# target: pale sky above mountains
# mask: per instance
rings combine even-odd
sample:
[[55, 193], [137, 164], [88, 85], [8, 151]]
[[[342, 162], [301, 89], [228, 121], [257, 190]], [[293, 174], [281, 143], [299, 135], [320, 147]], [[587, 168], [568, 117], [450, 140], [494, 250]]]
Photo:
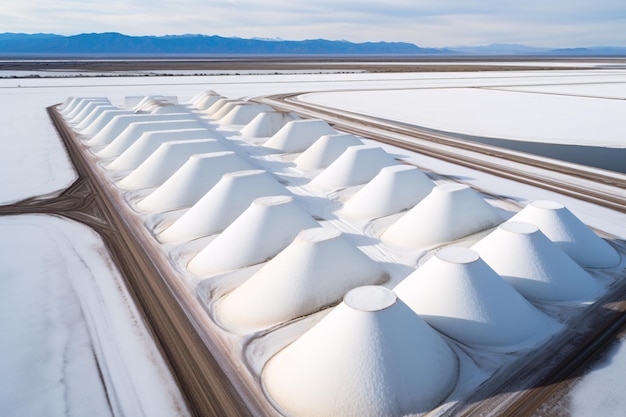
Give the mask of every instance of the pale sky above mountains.
[[118, 32], [130, 35], [202, 34], [249, 38], [255, 37], [294, 40], [323, 38], [336, 40], [343, 39], [356, 42], [373, 41], [405, 41], [424, 47], [437, 47], [499, 43], [518, 43], [537, 47], [612, 46], [626, 46], [626, 1], [618, 0], [410, 0], [168, 0], [22, 0], [3, 4], [0, 16], [0, 32], [73, 34], [97, 32]]

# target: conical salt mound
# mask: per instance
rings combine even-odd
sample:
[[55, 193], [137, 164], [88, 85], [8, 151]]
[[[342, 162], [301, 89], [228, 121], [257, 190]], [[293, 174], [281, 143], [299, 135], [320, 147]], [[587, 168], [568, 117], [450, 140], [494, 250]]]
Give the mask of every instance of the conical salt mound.
[[368, 145], [361, 145], [347, 148], [338, 158], [316, 177], [312, 180], [310, 184], [315, 187], [324, 190], [328, 190], [364, 184], [370, 181], [379, 173], [381, 169], [389, 166], [398, 165], [394, 158], [378, 146]]
[[334, 134], [321, 136], [318, 140], [293, 161], [300, 170], [313, 170], [326, 168], [333, 162], [349, 147], [354, 146], [363, 145], [362, 141], [352, 134]]
[[502, 224], [493, 232], [484, 238], [472, 247], [489, 266], [526, 298], [536, 301], [545, 302], [570, 302], [591, 300], [598, 296], [602, 290], [601, 286], [584, 270], [551, 241], [534, 224], [510, 221]]
[[76, 125], [80, 123], [86, 119], [86, 118], [90, 117], [92, 113], [96, 112], [97, 114], [98, 109], [102, 108], [111, 109], [116, 107], [107, 102], [91, 102], [82, 108], [83, 109], [76, 115], [67, 121], [71, 125]]
[[190, 113], [176, 113], [174, 114], [166, 114], [162, 115], [144, 114], [117, 115], [89, 140], [85, 142], [86, 145], [93, 146], [107, 145], [117, 138], [130, 124], [141, 122], [154, 122], [172, 120], [190, 119]]
[[132, 172], [116, 184], [120, 189], [127, 190], [136, 190], [160, 186], [188, 161], [191, 156], [197, 154], [202, 154], [225, 151], [221, 142], [214, 139], [198, 139], [200, 140], [169, 141], [162, 144], [143, 162]]
[[111, 104], [108, 98], [104, 97], [94, 97], [90, 98], [82, 98], [75, 101], [75, 105], [69, 107], [61, 112], [65, 120], [70, 120], [82, 111], [85, 107], [91, 103]]
[[189, 100], [189, 103], [195, 106], [198, 103], [210, 97], [217, 97], [217, 98], [221, 97], [218, 93], [213, 90], [208, 90], [198, 93]]
[[317, 222], [289, 196], [270, 196], [256, 199], [234, 222], [212, 241], [189, 262], [188, 268], [192, 273], [203, 276], [210, 275], [260, 263], [273, 257], [289, 245], [301, 230], [319, 226]]
[[334, 134], [339, 133], [322, 120], [310, 119], [294, 120], [289, 122], [268, 140], [264, 145], [265, 147], [277, 150], [286, 153], [292, 153], [304, 151], [323, 135]]
[[386, 242], [403, 247], [416, 248], [424, 247], [458, 239], [487, 229], [496, 225], [502, 221], [496, 210], [469, 187], [461, 184], [451, 183], [434, 187], [430, 194], [392, 225], [382, 234], [381, 239]]
[[454, 387], [457, 378], [458, 360], [445, 341], [390, 290], [380, 286], [365, 286], [351, 290], [339, 305], [316, 325], [294, 342], [275, 355], [265, 366], [262, 377], [267, 393], [286, 415], [311, 416], [356, 416], [360, 417], [399, 416], [428, 412], [441, 403]]
[[129, 110], [120, 109], [114, 110], [104, 110], [98, 117], [90, 123], [84, 126], [74, 129], [87, 138], [82, 140], [88, 140], [96, 134], [108, 124], [117, 116], [124, 115], [132, 115], [136, 114]]
[[[202, 139], [220, 139], [221, 135], [207, 128], [195, 128], [191, 129], [164, 130], [145, 132], [125, 151], [111, 163], [104, 167], [109, 170], [128, 170], [135, 169], [142, 163], [164, 143], [175, 141]], [[212, 151], [218, 151], [227, 150], [220, 146]]]
[[576, 262], [584, 267], [599, 268], [606, 268], [616, 266], [620, 261], [620, 255], [612, 246], [598, 236], [584, 224], [563, 205], [552, 201], [539, 200], [532, 202], [510, 219], [513, 221], [528, 222], [536, 225], [549, 239], [555, 243]]
[[288, 195], [289, 193], [285, 187], [279, 183], [268, 173], [262, 170], [249, 170], [224, 174], [220, 181], [180, 218], [158, 236], [162, 242], [170, 242], [190, 240], [203, 236], [213, 235], [222, 231], [227, 227], [240, 215], [245, 211], [255, 199], [266, 196]]
[[101, 115], [106, 111], [121, 110], [117, 106], [102, 104], [94, 109], [93, 111], [82, 120], [74, 125], [73, 130], [77, 131], [81, 131], [92, 123]]
[[192, 100], [191, 103], [196, 109], [201, 110], [205, 110], [212, 106], [215, 102], [224, 97], [217, 93], [212, 91], [202, 94], [197, 97], [197, 98]]
[[513, 347], [534, 338], [541, 329], [551, 323], [550, 319], [537, 310], [487, 265], [474, 250], [451, 246], [442, 249], [394, 288], [399, 297], [434, 328], [456, 340], [469, 345], [500, 348]]
[[101, 150], [94, 154], [101, 158], [109, 158], [119, 156], [137, 141], [144, 133], [165, 130], [169, 130], [173, 131], [183, 129], [199, 128], [203, 126], [196, 120], [192, 118], [177, 120], [157, 121], [130, 123], [117, 137]]
[[256, 116], [263, 112], [266, 112], [274, 110], [269, 105], [249, 102], [245, 104], [239, 104], [230, 110], [226, 115], [219, 119], [219, 123], [223, 125], [245, 125], [252, 121]]
[[395, 165], [381, 169], [378, 175], [374, 178], [347, 201], [341, 211], [341, 215], [354, 219], [367, 220], [394, 214], [414, 206], [429, 194], [435, 185], [425, 174], [415, 167], [404, 165]]
[[277, 132], [288, 122], [294, 120], [296, 116], [291, 113], [272, 111], [260, 113], [241, 130], [241, 133], [244, 138], [261, 138], [273, 136]]
[[216, 309], [219, 320], [228, 326], [249, 331], [268, 327], [315, 312], [325, 307], [340, 301], [348, 290], [359, 286], [382, 283], [385, 279], [385, 274], [377, 264], [358, 249], [337, 230], [317, 227], [300, 232], [293, 242], [243, 284], [223, 299]]
[[236, 171], [252, 169], [250, 165], [232, 151], [192, 155], [186, 163], [160, 186], [137, 204], [138, 208], [146, 212], [163, 212], [192, 206], [218, 182], [224, 174]]
[[217, 111], [210, 116], [211, 119], [215, 120], [219, 120], [221, 119], [228, 114], [228, 113], [239, 105], [246, 104], [248, 104], [248, 102], [241, 100], [231, 100], [226, 103]]
[[220, 98], [216, 101], [204, 111], [204, 114], [211, 116], [213, 115], [222, 108], [226, 104], [238, 100], [227, 99], [229, 98], [223, 97], [221, 98]]

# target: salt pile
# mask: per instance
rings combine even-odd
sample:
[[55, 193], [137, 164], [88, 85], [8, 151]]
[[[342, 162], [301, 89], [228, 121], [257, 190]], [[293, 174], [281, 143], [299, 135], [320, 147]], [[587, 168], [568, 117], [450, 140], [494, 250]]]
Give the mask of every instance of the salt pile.
[[252, 169], [253, 167], [234, 153], [230, 151], [191, 155], [187, 162], [160, 186], [137, 204], [137, 208], [146, 212], [163, 212], [191, 206], [197, 202], [205, 194], [221, 179], [223, 175], [229, 172]]
[[113, 141], [119, 135], [132, 123], [141, 122], [152, 122], [172, 120], [182, 120], [191, 118], [189, 113], [176, 113], [174, 114], [157, 115], [149, 114], [141, 114], [119, 115], [114, 116], [109, 122], [90, 139], [86, 140], [85, 144], [89, 146], [107, 145]]
[[536, 301], [547, 302], [565, 302], [588, 301], [598, 296], [602, 290], [601, 286], [584, 270], [551, 241], [533, 224], [510, 221], [502, 224], [494, 231], [472, 247], [489, 266], [526, 298]]
[[117, 186], [121, 189], [126, 190], [136, 190], [160, 186], [188, 161], [191, 156], [197, 154], [202, 154], [225, 151], [223, 144], [219, 141], [214, 139], [199, 139], [195, 140], [171, 141], [163, 143], [143, 162], [133, 171], [128, 175], [118, 182]]
[[70, 120], [83, 110], [88, 104], [92, 103], [111, 104], [108, 98], [104, 97], [86, 97], [84, 98], [78, 98], [70, 102], [66, 108], [63, 108], [60, 112], [65, 120]]
[[105, 110], [96, 117], [93, 121], [88, 124], [82, 124], [81, 122], [80, 129], [78, 126], [75, 130], [83, 136], [89, 138], [96, 134], [117, 116], [124, 115], [134, 115], [135, 113], [129, 110], [119, 109], [112, 109], [110, 110]]
[[248, 102], [241, 100], [230, 100], [224, 103], [217, 111], [210, 115], [210, 118], [217, 121], [221, 119], [228, 114], [228, 113], [239, 105], [243, 104], [247, 104]]
[[274, 110], [270, 106], [263, 104], [248, 102], [246, 104], [242, 103], [237, 105], [229, 111], [229, 112], [219, 120], [220, 125], [245, 125], [249, 123], [257, 116], [261, 113]]
[[394, 214], [413, 207], [429, 194], [435, 185], [425, 174], [415, 167], [406, 165], [395, 165], [381, 169], [378, 175], [374, 178], [347, 201], [341, 211], [341, 215], [352, 219], [367, 220]]
[[223, 97], [215, 101], [211, 106], [206, 109], [203, 113], [209, 116], [211, 116], [222, 108], [226, 104], [238, 100], [227, 99], [229, 98]]
[[338, 230], [318, 227], [301, 231], [291, 244], [271, 260], [242, 285], [226, 296], [217, 307], [216, 312], [219, 320], [228, 326], [248, 331], [265, 328], [312, 313], [340, 301], [349, 289], [364, 285], [382, 283], [386, 276], [379, 266], [351, 243]]
[[352, 134], [334, 134], [330, 135], [323, 135], [312, 145], [293, 161], [300, 170], [313, 170], [326, 168], [340, 156], [348, 147], [353, 146], [363, 145], [362, 141]]
[[117, 106], [105, 104], [100, 104], [91, 112], [83, 118], [80, 122], [74, 123], [73, 130], [80, 131], [84, 129], [92, 123], [101, 115], [106, 111], [110, 111], [121, 110]]
[[89, 102], [77, 115], [66, 121], [71, 125], [76, 125], [82, 122], [93, 114], [98, 115], [99, 111], [117, 109], [117, 107], [112, 105], [107, 102]]
[[[113, 161], [104, 167], [109, 170], [128, 170], [135, 169], [142, 163], [164, 143], [175, 141], [199, 139], [214, 139], [219, 140], [224, 138], [221, 135], [207, 128], [194, 128], [190, 129], [163, 130], [144, 132], [138, 139]], [[226, 150], [225, 148], [215, 149], [216, 150]]]
[[208, 91], [198, 95], [194, 98], [191, 101], [192, 106], [199, 110], [205, 110], [212, 106], [214, 103], [223, 97], [219, 94], [213, 91]]
[[244, 127], [241, 131], [242, 136], [245, 138], [261, 138], [273, 136], [277, 132], [288, 122], [300, 118], [294, 114], [290, 113], [273, 111], [267, 111], [259, 114]]
[[494, 208], [490, 205], [468, 186], [454, 183], [437, 186], [419, 203], [393, 224], [382, 234], [381, 239], [390, 244], [411, 248], [425, 247], [454, 240], [482, 231], [499, 224], [502, 220]]
[[619, 263], [621, 258], [618, 252], [605, 241], [598, 236], [585, 225], [572, 213], [566, 207], [559, 203], [551, 201], [540, 200], [532, 202], [510, 220], [535, 224], [548, 238], [554, 242], [575, 261], [584, 267], [599, 268], [606, 268], [615, 266]]
[[207, 236], [221, 232], [227, 227], [240, 215], [245, 211], [255, 199], [266, 196], [288, 195], [289, 193], [285, 187], [279, 183], [268, 173], [262, 170], [248, 170], [224, 174], [220, 181], [182, 216], [158, 236], [162, 242], [170, 242], [190, 240], [203, 236]]
[[183, 129], [201, 128], [202, 124], [195, 119], [190, 117], [184, 119], [176, 120], [137, 122], [130, 123], [117, 137], [101, 150], [94, 154], [100, 158], [109, 158], [119, 156], [124, 152], [132, 145], [145, 133], [163, 130], [169, 130], [173, 131]]
[[537, 337], [542, 328], [546, 328], [552, 324], [551, 320], [525, 300], [517, 291], [501, 278], [480, 258], [477, 252], [467, 248], [450, 246], [438, 251], [420, 267], [396, 286], [395, 291], [403, 301], [433, 327], [453, 339], [466, 344], [476, 346], [502, 348], [513, 347]]
[[301, 337], [278, 353], [267, 363], [262, 376], [267, 393], [286, 415], [309, 416], [397, 416], [427, 412], [442, 402], [455, 385], [458, 367], [457, 358], [443, 339], [406, 306], [391, 290], [377, 286], [366, 286], [353, 289], [335, 309]]
[[267, 141], [263, 146], [285, 153], [292, 153], [304, 151], [323, 135], [334, 134], [338, 133], [323, 120], [311, 119], [306, 119], [302, 120], [296, 120], [290, 121], [286, 124]]
[[301, 230], [319, 226], [319, 224], [289, 196], [270, 196], [256, 199], [235, 221], [212, 241], [189, 262], [188, 269], [194, 274], [204, 276], [232, 270], [260, 263], [272, 258], [289, 245]]
[[395, 159], [381, 148], [377, 146], [369, 145], [349, 146], [340, 156], [315, 178], [310, 183], [311, 186], [324, 190], [330, 190], [364, 184], [370, 181], [379, 173], [381, 169], [398, 164]]

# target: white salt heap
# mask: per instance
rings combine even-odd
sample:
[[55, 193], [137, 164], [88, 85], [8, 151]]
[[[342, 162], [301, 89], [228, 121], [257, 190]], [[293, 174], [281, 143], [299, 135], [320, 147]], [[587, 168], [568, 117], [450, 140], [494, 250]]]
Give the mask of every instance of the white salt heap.
[[220, 125], [245, 125], [249, 123], [257, 116], [261, 113], [274, 110], [269, 105], [250, 102], [238, 104], [219, 120]]
[[241, 100], [230, 100], [224, 103], [217, 111], [210, 115], [210, 118], [216, 121], [218, 121], [228, 114], [232, 110], [238, 106], [247, 104], [248, 102]]
[[572, 302], [592, 300], [601, 294], [602, 288], [592, 277], [552, 242], [533, 224], [510, 221], [502, 224], [493, 232], [472, 247], [489, 266], [524, 296], [531, 300], [545, 302]]
[[225, 151], [224, 145], [219, 141], [215, 139], [197, 139], [193, 140], [171, 141], [163, 143], [144, 161], [133, 171], [117, 183], [118, 188], [126, 190], [135, 190], [160, 186], [188, 161], [191, 156], [197, 154], [202, 154]]
[[383, 283], [386, 276], [377, 263], [365, 255], [338, 230], [318, 227], [300, 232], [293, 242], [243, 284], [225, 297], [218, 305], [216, 311], [218, 319], [225, 325], [246, 331], [265, 328], [310, 314], [341, 300], [348, 290], [363, 285]]
[[73, 130], [80, 132], [92, 123], [106, 111], [116, 111], [121, 109], [117, 106], [105, 104], [100, 104], [91, 112], [79, 122], [74, 124]]
[[326, 168], [340, 156], [348, 147], [353, 146], [363, 145], [363, 142], [354, 135], [350, 134], [334, 134], [330, 135], [323, 135], [312, 145], [293, 161], [300, 170], [313, 170]]
[[187, 162], [160, 186], [137, 204], [137, 208], [146, 212], [163, 212], [191, 206], [200, 200], [226, 173], [243, 170], [252, 169], [251, 165], [230, 151], [191, 155]]
[[289, 196], [270, 196], [256, 199], [236, 220], [212, 241], [189, 262], [188, 269], [196, 275], [204, 276], [232, 270], [260, 263], [272, 258], [289, 245], [301, 230], [319, 226], [317, 222]]
[[[224, 140], [222, 136], [216, 132], [206, 128], [164, 130], [145, 132], [126, 150], [113, 161], [104, 167], [109, 170], [128, 170], [135, 169], [142, 163], [164, 143], [176, 141], [203, 139], [217, 139]], [[226, 150], [224, 148], [214, 150]]]
[[117, 137], [101, 150], [94, 154], [100, 158], [107, 158], [116, 157], [120, 155], [136, 142], [143, 134], [151, 132], [166, 130], [174, 131], [182, 129], [190, 129], [203, 127], [199, 121], [190, 116], [187, 118], [178, 120], [156, 121], [130, 123]]
[[340, 215], [353, 219], [366, 220], [391, 215], [413, 207], [429, 194], [435, 185], [424, 173], [415, 167], [407, 165], [393, 165], [380, 170], [379, 174], [375, 177], [348, 200], [341, 211]]
[[218, 233], [222, 231], [247, 209], [255, 199], [266, 196], [288, 195], [289, 193], [285, 187], [279, 183], [268, 173], [262, 170], [248, 170], [224, 174], [220, 181], [183, 215], [159, 235], [159, 239], [163, 242], [172, 242], [189, 240]]
[[377, 286], [367, 286], [354, 289], [347, 294], [341, 304], [301, 337], [278, 353], [267, 363], [262, 376], [265, 389], [284, 414], [296, 416], [377, 416], [399, 416], [426, 412], [441, 403], [455, 386], [458, 369], [458, 359], [443, 339], [388, 289]]
[[559, 203], [550, 201], [540, 200], [532, 202], [514, 216], [511, 220], [535, 224], [548, 238], [554, 242], [575, 261], [584, 267], [599, 268], [606, 268], [615, 266], [619, 263], [621, 258], [618, 252], [610, 245], [598, 236], [585, 225], [572, 213], [566, 207]]
[[517, 346], [542, 336], [542, 333], [554, 325], [552, 321], [528, 302], [512, 287], [495, 273], [479, 256], [477, 252], [467, 248], [450, 246], [438, 251], [420, 267], [396, 286], [395, 291], [403, 301], [433, 327], [453, 339], [472, 346], [495, 348], [499, 350], [513, 349]]
[[126, 114], [114, 116], [111, 120], [89, 139], [85, 140], [84, 143], [89, 147], [107, 145], [115, 140], [131, 123], [144, 122], [154, 122], [172, 120], [183, 120], [191, 118], [189, 113], [175, 113], [173, 114], [165, 114], [161, 115], [149, 114]]
[[498, 224], [502, 221], [496, 210], [467, 185], [452, 183], [437, 186], [419, 203], [393, 224], [382, 234], [381, 239], [386, 242], [391, 244], [409, 248], [421, 248], [455, 240], [485, 230]]
[[121, 109], [113, 109], [109, 110], [105, 110], [98, 115], [94, 120], [87, 124], [82, 124], [81, 122], [80, 128], [76, 127], [76, 131], [80, 133], [81, 137], [81, 140], [85, 141], [96, 134], [109, 123], [117, 116], [126, 115], [135, 115], [135, 113], [129, 110]]
[[291, 113], [272, 111], [267, 111], [259, 114], [242, 129], [241, 133], [244, 138], [261, 138], [273, 136], [277, 132], [288, 122], [299, 118], [296, 114]]
[[292, 153], [304, 151], [323, 135], [334, 134], [338, 133], [326, 122], [322, 120], [312, 119], [305, 119], [301, 120], [294, 120], [287, 123], [266, 142], [263, 146], [285, 153]]
[[99, 102], [91, 102], [84, 107], [80, 112], [73, 117], [66, 121], [71, 125], [77, 125], [93, 115], [97, 115], [100, 111], [107, 110], [117, 109], [117, 107], [112, 105], [107, 102]]
[[316, 177], [310, 183], [311, 186], [324, 190], [332, 190], [352, 186], [364, 184], [370, 181], [379, 173], [381, 169], [398, 164], [393, 157], [378, 146], [369, 145], [349, 146], [341, 155]]

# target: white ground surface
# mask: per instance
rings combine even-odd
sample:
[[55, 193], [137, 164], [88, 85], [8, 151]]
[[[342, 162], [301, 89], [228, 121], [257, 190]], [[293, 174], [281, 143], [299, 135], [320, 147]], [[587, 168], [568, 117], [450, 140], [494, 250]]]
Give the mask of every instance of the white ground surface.
[[[73, 182], [75, 175], [44, 109], [71, 96], [108, 96], [114, 104], [121, 104], [126, 95], [177, 95], [182, 103], [203, 90], [213, 89], [228, 97], [248, 97], [274, 93], [302, 91], [411, 89], [386, 92], [333, 93], [319, 96], [347, 106], [372, 105], [384, 99], [404, 99], [403, 109], [426, 94], [434, 99], [419, 111], [448, 122], [444, 130], [468, 122], [454, 112], [444, 97], [467, 104], [478, 98], [488, 106], [500, 107], [507, 102], [520, 114], [531, 106], [539, 113], [546, 113], [555, 103], [527, 98], [556, 97], [551, 95], [519, 93], [470, 88], [475, 87], [538, 88], [542, 91], [570, 92], [561, 105], [575, 112], [585, 109], [595, 116], [597, 107], [585, 107], [573, 93], [582, 90], [596, 96], [621, 95], [622, 87], [609, 91], [599, 85], [626, 85], [626, 71], [572, 71], [479, 73], [379, 74], [256, 75], [193, 77], [30, 79], [0, 79], [0, 86], [0, 204], [63, 190]], [[89, 327], [80, 317], [97, 305], [112, 309], [107, 314], [118, 317], [118, 324], [132, 322], [131, 307], [119, 298], [100, 304], [91, 297], [98, 294], [102, 297], [115, 291], [99, 288], [93, 283], [117, 279], [117, 273], [101, 266], [106, 258], [102, 244], [92, 240], [93, 232], [72, 223], [41, 216], [1, 217], [2, 241], [2, 308], [12, 307], [26, 315], [17, 320], [0, 322], [13, 337], [6, 339], [2, 331], [0, 363], [0, 410], [15, 410], [14, 415], [54, 415], [53, 410], [69, 408], [96, 415], [89, 407], [108, 415], [103, 402], [102, 389], [89, 382], [98, 380], [91, 354], [97, 344]], [[539, 199], [557, 200], [564, 204], [586, 223], [615, 236], [626, 237], [626, 223], [623, 215], [532, 187], [521, 185], [417, 155], [407, 155], [401, 149], [385, 148], [422, 167], [457, 178], [468, 184], [501, 196], [510, 196], [522, 204]], [[158, 364], [148, 370], [133, 359], [155, 355], [144, 332], [134, 327], [136, 339], [120, 348], [129, 376], [114, 380], [129, 387], [156, 390], [148, 395], [120, 387], [120, 404], [145, 404], [143, 398], [163, 399], [166, 411], [177, 405], [178, 398]], [[608, 146], [624, 146], [623, 124], [612, 119], [598, 128], [593, 144], [603, 143]], [[71, 303], [62, 303], [57, 312], [41, 306], [51, 302], [49, 294], [41, 290], [56, 278], [67, 288], [59, 298], [69, 297]], [[543, 122], [538, 136], [542, 138], [565, 138], [568, 124]], [[34, 404], [30, 400], [33, 387], [39, 387], [43, 380], [57, 381], [55, 387]], [[64, 346], [75, 349], [72, 362], [65, 367], [71, 378], [60, 379]], [[134, 331], [111, 326], [109, 348]], [[102, 277], [88, 281], [94, 285], [90, 296], [73, 287], [88, 275]], [[606, 104], [606, 99], [593, 99], [609, 114], [625, 104]], [[388, 103], [385, 118], [398, 118], [398, 107]], [[517, 131], [523, 130], [527, 122], [518, 119], [509, 125]], [[40, 266], [22, 260], [33, 260], [33, 252], [42, 252]], [[75, 343], [67, 345], [59, 335], [74, 334]], [[492, 115], [479, 125], [482, 130], [491, 125], [494, 120]], [[36, 328], [66, 330], [33, 334]], [[144, 372], [161, 375], [161, 379], [141, 376]], [[8, 361], [3, 358], [19, 358], [20, 366]], [[66, 400], [59, 396], [58, 390], [70, 393]], [[34, 411], [24, 412], [23, 406], [39, 407]], [[86, 245], [92, 252], [88, 256], [82, 253]], [[490, 131], [487, 136], [500, 135], [501, 131]], [[623, 142], [606, 139], [613, 134]], [[1, 317], [18, 317], [5, 311]], [[65, 242], [51, 244], [50, 239]], [[87, 395], [94, 401], [82, 401]], [[423, 124], [412, 118], [411, 123]], [[505, 124], [494, 124], [495, 129]], [[485, 370], [476, 370], [476, 376]], [[40, 336], [45, 340], [33, 341]]]

